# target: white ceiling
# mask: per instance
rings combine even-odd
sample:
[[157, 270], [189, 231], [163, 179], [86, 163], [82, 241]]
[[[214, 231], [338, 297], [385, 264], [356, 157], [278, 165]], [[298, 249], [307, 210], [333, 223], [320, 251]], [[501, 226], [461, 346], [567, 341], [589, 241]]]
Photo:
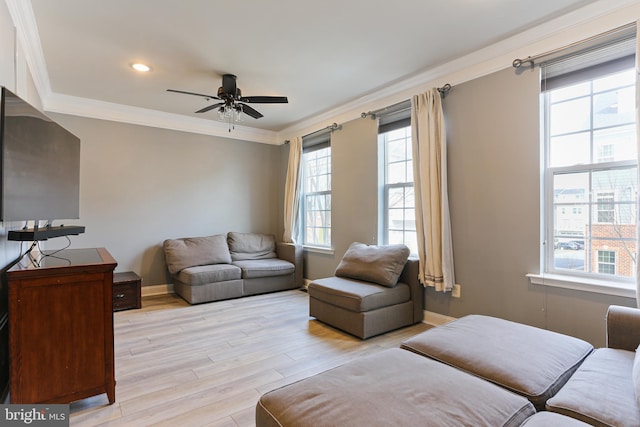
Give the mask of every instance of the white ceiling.
[[[407, 0], [385, 1], [331, 0], [312, 1], [298, 0], [31, 0], [32, 10], [19, 5], [20, 0], [9, 0], [28, 17], [22, 20], [29, 26], [29, 13], [42, 47], [26, 46], [33, 56], [40, 56], [40, 79], [46, 87], [43, 102], [47, 107], [46, 96], [69, 96], [88, 102], [101, 102], [136, 108], [129, 110], [171, 113], [192, 122], [196, 116], [205, 123], [227, 129], [218, 119], [215, 110], [197, 116], [194, 112], [208, 105], [204, 98], [166, 92], [168, 88], [215, 95], [223, 73], [236, 74], [243, 95], [284, 95], [289, 97], [289, 104], [251, 104], [265, 116], [257, 121], [247, 116], [241, 126], [275, 133], [377, 91], [587, 5], [595, 0]], [[129, 68], [133, 62], [144, 62], [152, 67], [152, 72], [142, 75]]]

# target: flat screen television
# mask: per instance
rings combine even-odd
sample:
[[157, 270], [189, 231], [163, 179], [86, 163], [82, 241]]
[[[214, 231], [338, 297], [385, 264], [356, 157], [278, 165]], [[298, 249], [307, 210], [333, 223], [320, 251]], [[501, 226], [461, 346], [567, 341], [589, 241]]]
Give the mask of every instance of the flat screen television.
[[46, 221], [50, 224], [55, 220], [79, 219], [80, 147], [80, 139], [49, 118], [37, 109], [2, 86], [0, 135], [1, 177], [0, 220], [5, 221], [22, 221], [35, 220], [37, 226], [40, 221]]

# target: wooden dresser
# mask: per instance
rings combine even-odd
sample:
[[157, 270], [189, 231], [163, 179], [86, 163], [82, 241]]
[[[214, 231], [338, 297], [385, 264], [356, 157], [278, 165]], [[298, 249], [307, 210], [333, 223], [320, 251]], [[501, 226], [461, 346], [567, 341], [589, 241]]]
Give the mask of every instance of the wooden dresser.
[[38, 266], [26, 257], [7, 271], [9, 301], [10, 403], [23, 404], [52, 403], [66, 403], [106, 392], [110, 404], [115, 402], [114, 354], [112, 297], [113, 283], [113, 271], [117, 263], [105, 248], [69, 249], [47, 256], [39, 256]]

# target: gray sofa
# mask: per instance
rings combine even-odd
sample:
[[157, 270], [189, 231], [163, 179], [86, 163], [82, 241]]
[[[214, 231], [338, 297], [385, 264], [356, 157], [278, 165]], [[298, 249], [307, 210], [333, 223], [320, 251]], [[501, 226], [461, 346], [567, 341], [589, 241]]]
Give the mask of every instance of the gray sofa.
[[167, 268], [172, 278], [175, 292], [191, 304], [221, 300], [290, 289], [300, 288], [303, 282], [302, 255], [302, 246], [275, 241], [274, 235], [264, 234], [229, 232], [229, 234], [164, 240], [163, 246]]
[[640, 344], [640, 310], [626, 307], [610, 306], [607, 315], [607, 347], [595, 350], [584, 362], [556, 395], [547, 401], [546, 406], [548, 410], [575, 418], [595, 426], [640, 426]]
[[314, 280], [308, 285], [310, 315], [320, 321], [363, 339], [420, 322], [423, 318], [423, 287], [418, 280], [418, 259], [409, 259], [409, 249], [404, 245], [368, 245], [356, 242], [350, 245], [335, 272], [335, 276]]
[[257, 427], [342, 425], [361, 426], [384, 425], [478, 426], [629, 426], [640, 426], [640, 352], [634, 351], [640, 343], [640, 310], [612, 306], [607, 313], [607, 348], [594, 350], [591, 345], [579, 339], [537, 328], [486, 316], [467, 316], [405, 340], [400, 349], [389, 349], [266, 393], [260, 399], [256, 407], [256, 423]]

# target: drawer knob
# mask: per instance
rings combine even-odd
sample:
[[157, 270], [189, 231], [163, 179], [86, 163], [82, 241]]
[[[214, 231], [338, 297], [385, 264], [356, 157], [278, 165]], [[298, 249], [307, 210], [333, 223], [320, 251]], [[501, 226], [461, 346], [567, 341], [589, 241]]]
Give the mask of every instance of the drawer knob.
[[123, 293], [119, 294], [114, 295], [115, 298], [124, 298], [125, 296], [125, 294]]

